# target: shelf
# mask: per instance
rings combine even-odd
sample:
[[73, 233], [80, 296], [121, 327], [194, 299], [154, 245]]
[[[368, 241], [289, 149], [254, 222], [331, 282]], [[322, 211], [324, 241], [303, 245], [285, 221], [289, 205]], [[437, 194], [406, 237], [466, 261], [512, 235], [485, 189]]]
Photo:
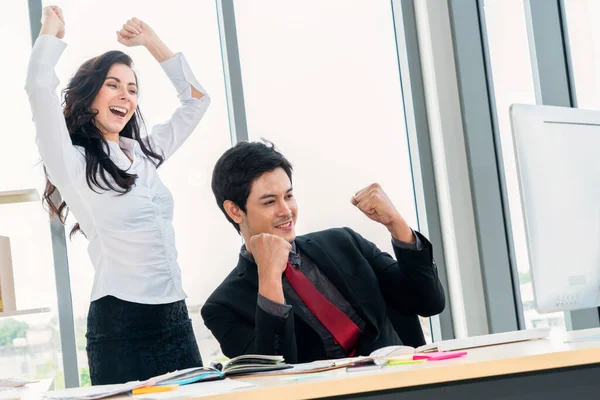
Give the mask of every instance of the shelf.
[[26, 202], [32, 202], [39, 201], [40, 197], [37, 189], [24, 189], [26, 190], [4, 191], [0, 191], [0, 205], [4, 204], [8, 204]]
[[0, 312], [0, 318], [13, 317], [25, 315], [47, 313], [51, 311], [51, 309], [49, 308], [38, 308], [36, 309], [20, 310], [14, 311]]

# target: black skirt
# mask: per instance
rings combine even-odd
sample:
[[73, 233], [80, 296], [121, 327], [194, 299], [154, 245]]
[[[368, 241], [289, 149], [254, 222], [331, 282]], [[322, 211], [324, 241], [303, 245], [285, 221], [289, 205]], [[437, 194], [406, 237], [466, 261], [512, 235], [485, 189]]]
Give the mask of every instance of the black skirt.
[[184, 300], [173, 303], [156, 305], [142, 304], [124, 301], [112, 296], [106, 296], [91, 303], [87, 323], [87, 352], [92, 385], [121, 383], [136, 380], [143, 380], [165, 373], [186, 368], [202, 366], [202, 361]]

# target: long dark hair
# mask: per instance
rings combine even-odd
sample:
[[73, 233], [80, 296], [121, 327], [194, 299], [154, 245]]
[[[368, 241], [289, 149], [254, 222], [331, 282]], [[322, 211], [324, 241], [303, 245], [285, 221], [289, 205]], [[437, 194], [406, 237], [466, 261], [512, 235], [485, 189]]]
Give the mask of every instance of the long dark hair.
[[[110, 68], [115, 64], [123, 64], [131, 68], [133, 64], [132, 59], [124, 53], [119, 51], [110, 51], [84, 62], [64, 90], [63, 112], [66, 123], [73, 145], [81, 146], [85, 150], [86, 168], [86, 180], [89, 187], [96, 192], [112, 190], [122, 194], [127, 194], [135, 183], [137, 176], [120, 169], [109, 157], [104, 149], [108, 147], [108, 143], [94, 123], [97, 112], [91, 109], [91, 105], [102, 87]], [[153, 151], [148, 140], [142, 140], [139, 128], [145, 124], [140, 109], [136, 108], [134, 114], [120, 133], [121, 136], [137, 141], [142, 151], [157, 168], [164, 160], [163, 156]], [[42, 201], [46, 206], [51, 216], [57, 215], [62, 223], [65, 223], [69, 210], [67, 204], [62, 199], [59, 205], [55, 200], [55, 193], [57, 189], [50, 181], [44, 166], [44, 171], [46, 175], [46, 186]], [[71, 231], [70, 236], [80, 230], [78, 222]]]

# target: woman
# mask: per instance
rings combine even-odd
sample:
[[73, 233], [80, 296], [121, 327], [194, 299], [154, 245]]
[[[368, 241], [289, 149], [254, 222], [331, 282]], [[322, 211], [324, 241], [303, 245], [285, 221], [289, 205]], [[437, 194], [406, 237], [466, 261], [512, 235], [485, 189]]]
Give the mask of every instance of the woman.
[[[183, 55], [172, 53], [147, 24], [135, 18], [126, 22], [117, 34], [117, 41], [126, 46], [145, 46], [162, 67], [177, 91], [181, 104], [169, 121], [153, 128], [149, 135], [142, 135], [143, 121], [137, 105], [138, 82], [129, 57], [120, 51], [111, 51], [85, 62], [72, 78], [64, 92], [64, 109], [55, 93], [59, 82], [53, 70], [66, 46], [63, 41], [65, 26], [62, 11], [55, 5], [43, 9], [41, 32], [33, 48], [28, 67], [26, 87], [36, 128], [36, 140], [48, 177], [44, 199], [52, 215], [57, 214], [63, 223], [70, 208], [79, 222], [70, 234], [80, 229], [89, 241], [88, 250], [95, 272], [88, 319], [87, 348], [92, 384], [105, 384], [146, 379], [169, 371], [203, 365], [186, 308], [172, 226], [173, 198], [158, 176], [156, 168], [173, 154], [196, 127], [209, 105], [209, 97], [193, 75]], [[54, 191], [58, 188], [64, 201], [57, 205]]]

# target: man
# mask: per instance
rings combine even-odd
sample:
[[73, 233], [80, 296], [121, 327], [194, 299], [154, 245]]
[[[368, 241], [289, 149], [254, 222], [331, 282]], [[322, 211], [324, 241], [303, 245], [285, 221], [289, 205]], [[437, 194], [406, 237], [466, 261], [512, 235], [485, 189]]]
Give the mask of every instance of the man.
[[374, 184], [356, 193], [351, 202], [369, 218], [384, 225], [390, 232], [397, 261], [349, 228], [331, 229], [296, 237], [295, 230], [298, 209], [292, 187], [292, 165], [272, 145], [258, 142], [241, 142], [224, 153], [217, 162], [212, 176], [212, 188], [218, 205], [244, 239], [237, 266], [211, 295], [201, 310], [204, 322], [218, 340], [225, 355], [231, 357], [247, 354], [280, 354], [290, 363], [364, 355], [385, 346], [402, 344], [387, 315], [387, 307], [403, 314], [430, 316], [442, 312], [445, 305], [444, 294], [432, 256], [432, 247], [426, 238], [409, 227], [379, 185]]

